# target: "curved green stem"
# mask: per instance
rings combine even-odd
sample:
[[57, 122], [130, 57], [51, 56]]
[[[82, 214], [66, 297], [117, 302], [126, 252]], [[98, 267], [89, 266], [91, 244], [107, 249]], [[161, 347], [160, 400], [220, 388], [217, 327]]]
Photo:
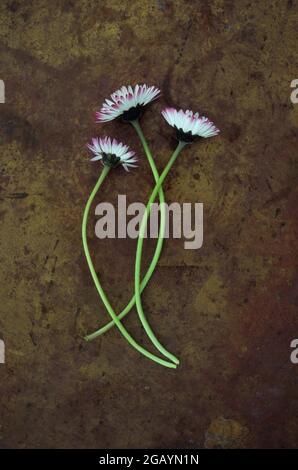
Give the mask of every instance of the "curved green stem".
[[154, 355], [137, 343], [127, 331], [119, 320], [110, 304], [106, 295], [99, 281], [92, 262], [87, 241], [87, 224], [89, 212], [92, 202], [98, 190], [105, 179], [110, 169], [108, 166], [104, 166], [101, 174], [88, 199], [84, 212], [82, 226], [82, 235], [84, 251], [90, 271], [98, 292], [109, 314], [122, 334], [130, 344], [133, 347], [142, 354], [153, 361], [168, 368], [176, 368], [176, 365], [171, 362], [166, 361]]
[[[140, 285], [140, 291], [143, 292], [153, 273], [158, 262], [162, 249], [164, 241], [164, 237], [166, 218], [166, 212], [164, 203], [165, 199], [162, 186], [159, 191], [160, 213], [160, 224], [157, 244], [156, 245], [155, 252], [148, 269]], [[151, 168], [156, 183], [160, 175], [159, 174], [150, 150], [138, 121], [132, 121], [132, 124], [136, 131], [140, 139]], [[85, 337], [85, 341], [91, 341], [106, 332], [115, 325], [115, 322], [112, 320], [101, 328]], [[134, 295], [126, 306], [118, 316], [119, 321], [126, 316], [134, 306], [136, 302], [135, 295]]]
[[140, 228], [136, 253], [135, 270], [135, 292], [137, 311], [142, 324], [148, 336], [159, 351], [177, 364], [179, 364], [179, 360], [162, 346], [156, 337], [148, 322], [143, 310], [141, 299], [140, 279], [141, 271], [142, 250], [145, 231], [149, 214], [151, 210], [151, 206], [157, 195], [163, 182], [179, 154], [186, 144], [183, 142], [179, 142], [177, 147], [159, 178], [152, 192], [147, 205], [146, 210], [143, 216]]

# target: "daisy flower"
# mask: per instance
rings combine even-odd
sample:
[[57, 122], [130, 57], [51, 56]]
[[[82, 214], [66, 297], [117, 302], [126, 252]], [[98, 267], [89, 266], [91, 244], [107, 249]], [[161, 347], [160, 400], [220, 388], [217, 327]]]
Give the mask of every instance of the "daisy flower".
[[87, 146], [95, 156], [90, 161], [96, 161], [100, 160], [102, 164], [113, 168], [119, 165], [122, 165], [126, 171], [129, 171], [129, 167], [134, 167], [138, 166], [134, 164], [138, 159], [134, 156], [135, 152], [131, 151], [128, 146], [123, 144], [115, 139], [112, 140], [109, 136], [104, 138], [93, 138], [91, 144], [87, 144]]
[[210, 137], [217, 135], [220, 131], [208, 118], [203, 116], [199, 116], [199, 113], [193, 113], [192, 111], [188, 110], [185, 111], [181, 109], [179, 111], [174, 108], [167, 108], [162, 111], [162, 114], [165, 119], [176, 131], [176, 136], [178, 140], [184, 142], [189, 143], [193, 142], [196, 138], [201, 137], [205, 138]]
[[129, 122], [138, 119], [143, 111], [145, 106], [160, 96], [160, 90], [154, 86], [148, 86], [145, 84], [141, 85], [137, 84], [134, 88], [131, 86], [124, 86], [113, 93], [110, 98], [105, 100], [100, 111], [96, 113], [97, 122], [105, 122], [120, 118], [124, 121]]

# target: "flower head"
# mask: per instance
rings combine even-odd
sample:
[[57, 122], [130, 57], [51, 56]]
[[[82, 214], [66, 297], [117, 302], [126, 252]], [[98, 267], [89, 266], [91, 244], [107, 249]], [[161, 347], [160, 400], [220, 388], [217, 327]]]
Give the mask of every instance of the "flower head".
[[137, 84], [134, 88], [130, 86], [124, 86], [118, 90], [112, 93], [111, 97], [104, 102], [100, 111], [96, 113], [97, 122], [105, 122], [120, 118], [124, 121], [129, 122], [138, 119], [146, 105], [160, 96], [160, 90], [154, 86], [149, 87], [145, 84], [141, 85]]
[[135, 152], [129, 150], [129, 147], [114, 139], [112, 140], [109, 136], [104, 138], [92, 138], [92, 144], [87, 144], [87, 146], [95, 156], [90, 161], [96, 161], [100, 160], [102, 164], [113, 168], [119, 165], [122, 165], [126, 171], [129, 171], [129, 167], [137, 167], [134, 163], [138, 160], [135, 156]]
[[203, 116], [199, 116], [199, 113], [193, 113], [192, 111], [188, 110], [185, 111], [181, 109], [179, 111], [174, 108], [167, 108], [162, 111], [162, 114], [165, 119], [176, 131], [176, 136], [178, 140], [188, 143], [193, 142], [196, 138], [201, 137], [205, 138], [210, 137], [217, 135], [220, 131], [208, 118]]

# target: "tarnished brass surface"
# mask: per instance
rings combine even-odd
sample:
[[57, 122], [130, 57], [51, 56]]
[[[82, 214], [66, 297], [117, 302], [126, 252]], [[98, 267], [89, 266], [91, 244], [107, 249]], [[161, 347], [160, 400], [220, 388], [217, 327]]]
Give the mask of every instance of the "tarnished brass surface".
[[[14, 0], [0, 2], [0, 77], [5, 83], [5, 104], [0, 104], [0, 200], [1, 232], [0, 265], [1, 275], [0, 338], [5, 341], [6, 363], [0, 365], [0, 447], [106, 448], [298, 447], [297, 365], [290, 363], [290, 341], [298, 336], [297, 215], [297, 127], [298, 105], [290, 103], [291, 83], [297, 76], [297, 1], [260, 2], [239, 0], [79, 1]], [[195, 144], [182, 152], [164, 186], [168, 202], [204, 202], [204, 244], [200, 250], [184, 250], [183, 240], [167, 239], [159, 265], [143, 297], [145, 310], [153, 328], [164, 345], [181, 359], [181, 366], [176, 371], [165, 369], [142, 357], [129, 346], [116, 329], [88, 345], [81, 338], [109, 320], [95, 290], [82, 252], [81, 225], [83, 207], [102, 167], [90, 161], [85, 145], [92, 135], [113, 135], [131, 146], [139, 154], [139, 168], [127, 174], [120, 167], [111, 173], [96, 201], [116, 202], [118, 194], [127, 194], [129, 202], [146, 201], [154, 181], [134, 129], [121, 123], [94, 124], [93, 115], [105, 97], [121, 85], [140, 82], [161, 86], [163, 97], [148, 110], [141, 122], [161, 171], [174, 147], [171, 130], [159, 114], [166, 104], [200, 111], [210, 117], [221, 130], [221, 136]], [[132, 295], [136, 240], [98, 240], [94, 235], [95, 216], [90, 219], [90, 248], [96, 268], [116, 310], [120, 312]], [[149, 347], [135, 310], [124, 320], [128, 330], [141, 342]], [[144, 265], [149, 262], [155, 240], [146, 243]]]

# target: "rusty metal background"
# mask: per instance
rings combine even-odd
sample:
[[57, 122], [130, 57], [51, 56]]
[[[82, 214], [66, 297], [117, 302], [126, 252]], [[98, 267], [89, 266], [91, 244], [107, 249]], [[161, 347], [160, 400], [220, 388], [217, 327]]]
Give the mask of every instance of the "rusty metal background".
[[[17, 0], [0, 2], [0, 77], [6, 84], [6, 104], [0, 104], [0, 154], [1, 277], [0, 336], [6, 343], [6, 365], [0, 365], [0, 447], [107, 448], [296, 447], [298, 442], [297, 365], [290, 363], [290, 343], [298, 334], [297, 215], [297, 107], [290, 100], [290, 82], [297, 77], [297, 31], [298, 9], [296, 0], [264, 2], [242, 0], [176, 1]], [[121, 85], [139, 82], [161, 86], [164, 96], [149, 109], [142, 122], [160, 170], [165, 166], [173, 147], [171, 131], [159, 114], [165, 104], [198, 110], [210, 116], [222, 131], [220, 136], [189, 147], [180, 156], [164, 187], [169, 202], [204, 202], [204, 244], [201, 250], [183, 250], [183, 240], [167, 240], [159, 266], [143, 297], [147, 315], [163, 343], [182, 359], [181, 367], [175, 372], [155, 365], [132, 350], [115, 329], [89, 345], [82, 340], [83, 335], [109, 320], [92, 284], [81, 247], [81, 221], [84, 204], [101, 168], [89, 162], [85, 144], [93, 135], [112, 135], [128, 143], [140, 155], [140, 168], [126, 175], [120, 168], [112, 173], [96, 200], [115, 202], [118, 194], [127, 194], [129, 202], [147, 200], [153, 179], [133, 128], [117, 123], [94, 125], [93, 115], [105, 97]], [[117, 312], [122, 309], [132, 295], [135, 240], [101, 240], [94, 238], [94, 218], [90, 220], [90, 247], [95, 264]], [[148, 345], [134, 310], [124, 322], [131, 333]], [[154, 241], [146, 244], [145, 260], [149, 261]]]

